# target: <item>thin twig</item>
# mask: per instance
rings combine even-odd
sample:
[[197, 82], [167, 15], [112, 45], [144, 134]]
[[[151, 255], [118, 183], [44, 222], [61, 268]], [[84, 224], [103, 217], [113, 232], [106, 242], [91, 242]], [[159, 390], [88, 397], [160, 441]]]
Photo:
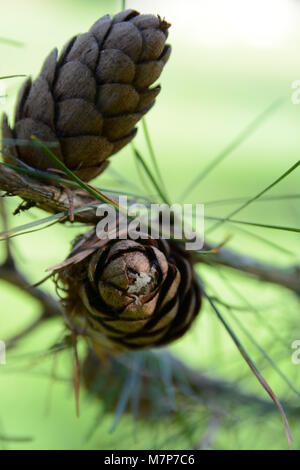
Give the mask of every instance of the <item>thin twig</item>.
[[[225, 266], [252, 276], [262, 281], [278, 285], [286, 288], [292, 291], [300, 297], [300, 265], [290, 265], [286, 267], [280, 267], [275, 264], [261, 261], [252, 257], [237, 252], [227, 247], [223, 247], [218, 253], [209, 255], [201, 255], [201, 252], [193, 252], [192, 257], [193, 255], [194, 262], [205, 263], [210, 266], [219, 265]], [[204, 248], [206, 250], [212, 249], [208, 243]]]
[[49, 317], [57, 316], [62, 312], [62, 308], [57, 300], [55, 300], [52, 296], [41, 289], [40, 288], [32, 287], [26, 277], [15, 268], [13, 269], [4, 265], [0, 266], [0, 279], [1, 279], [12, 284], [29, 295], [33, 298], [39, 301], [43, 306]]
[[[4, 262], [0, 266], [0, 279], [13, 285], [25, 292], [40, 303], [42, 307], [42, 312], [39, 317], [21, 331], [7, 340], [6, 345], [7, 349], [14, 347], [18, 342], [39, 327], [42, 323], [44, 321], [57, 315], [62, 314], [62, 308], [59, 302], [50, 295], [39, 288], [31, 285], [27, 278], [19, 271], [14, 260], [10, 244], [10, 239], [7, 237], [6, 244], [6, 254]], [[4, 230], [8, 231], [8, 222], [4, 200], [0, 198], [0, 214], [3, 224]]]

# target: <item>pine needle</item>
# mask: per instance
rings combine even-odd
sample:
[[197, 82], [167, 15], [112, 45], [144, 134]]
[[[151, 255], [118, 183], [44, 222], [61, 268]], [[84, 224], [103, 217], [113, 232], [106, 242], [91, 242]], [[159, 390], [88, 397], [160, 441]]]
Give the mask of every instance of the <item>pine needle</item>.
[[78, 353], [77, 342], [77, 337], [76, 333], [73, 333], [72, 336], [73, 349], [74, 359], [74, 385], [75, 397], [76, 415], [79, 419], [80, 415], [80, 366]]
[[67, 186], [78, 188], [79, 187], [78, 183], [74, 182], [75, 181], [68, 180], [57, 175], [53, 174], [49, 172], [39, 170], [32, 168], [25, 168], [17, 166], [12, 164], [0, 162], [0, 167], [3, 166], [7, 168], [9, 168], [13, 170], [17, 173], [22, 174], [36, 178], [45, 180], [51, 182], [55, 182], [59, 184], [63, 184]]
[[[42, 225], [50, 223], [47, 226], [40, 229], [44, 229], [58, 222], [63, 220], [64, 218], [68, 216], [68, 211], [63, 211], [42, 219], [36, 220], [32, 222], [15, 227], [9, 229], [5, 231], [0, 232], [0, 241], [4, 241], [8, 238], [12, 238], [18, 235], [22, 235], [33, 232], [38, 231], [38, 229], [30, 230], [29, 229]], [[83, 206], [74, 210], [74, 214], [82, 213], [97, 208], [97, 205], [86, 205], [88, 206]]]
[[133, 151], [134, 161], [136, 168], [140, 181], [140, 183], [144, 190], [146, 190], [146, 193], [149, 194], [152, 192], [149, 185], [143, 170], [144, 170], [144, 168], [141, 163], [140, 161], [137, 157], [137, 155], [133, 146]]
[[[206, 216], [206, 219], [209, 220], [218, 221], [220, 225], [222, 223], [229, 222], [234, 224], [238, 224], [251, 226], [275, 230], [285, 231], [289, 232], [300, 233], [300, 228], [284, 226], [269, 224], [265, 224], [253, 222], [244, 221], [228, 218], [229, 217], [224, 218], [208, 216]], [[205, 233], [211, 233], [212, 230], [208, 229]]]
[[137, 159], [141, 164], [142, 165], [144, 170], [154, 187], [157, 191], [163, 201], [167, 204], [169, 204], [168, 198], [167, 197], [156, 180], [150, 169], [145, 161], [137, 149], [133, 146], [133, 150]]
[[1, 43], [12, 46], [17, 47], [23, 47], [24, 45], [24, 43], [20, 41], [13, 39], [5, 37], [0, 37], [0, 43]]
[[159, 180], [163, 192], [166, 196], [168, 200], [169, 199], [167, 193], [166, 187], [164, 183], [160, 169], [158, 163], [154, 150], [150, 136], [145, 116], [142, 120], [142, 122], [143, 130], [144, 134], [151, 160], [157, 176]]
[[207, 299], [214, 312], [219, 320], [223, 325], [228, 333], [235, 344], [240, 353], [251, 370], [259, 382], [268, 394], [278, 409], [281, 416], [283, 422], [286, 435], [288, 443], [290, 449], [292, 445], [292, 438], [290, 429], [288, 421], [283, 408], [279, 400], [272, 389], [266, 381], [260, 372], [239, 340], [230, 326], [224, 318], [209, 295], [203, 290], [203, 294]]
[[284, 373], [277, 365], [268, 353], [260, 345], [249, 331], [242, 323], [241, 321], [233, 311], [230, 305], [224, 305], [224, 306], [239, 328], [248, 339], [262, 355], [267, 361], [273, 369], [296, 395], [299, 399], [300, 395], [300, 392], [292, 383], [289, 379]]
[[[215, 200], [205, 201], [202, 203], [207, 207], [211, 207], [227, 205], [239, 203], [242, 203], [249, 200], [249, 197], [238, 197], [234, 198], [220, 199]], [[279, 201], [291, 200], [295, 200], [300, 199], [300, 194], [296, 193], [298, 194], [286, 194], [274, 196], [270, 196], [262, 197], [256, 201], [254, 202], [259, 202], [261, 203]]]
[[14, 74], [16, 75], [12, 75], [0, 76], [0, 80], [10, 79], [14, 78], [25, 77], [28, 75], [22, 74]]
[[231, 217], [232, 217], [240, 212], [258, 199], [271, 189], [273, 188], [298, 168], [300, 164], [300, 160], [299, 160], [269, 185], [257, 194], [246, 201], [240, 206], [236, 209], [229, 213], [228, 216], [223, 219], [222, 219], [210, 229], [207, 232], [207, 234], [212, 232], [213, 231], [221, 225], [229, 220], [233, 221], [232, 220]]
[[276, 252], [280, 251], [285, 254], [289, 256], [294, 256], [296, 252], [289, 250], [289, 249], [270, 240], [256, 233], [253, 233], [249, 230], [241, 227], [237, 225], [234, 225], [234, 228], [243, 233], [270, 247], [275, 250], [276, 250]]
[[230, 155], [249, 137], [255, 132], [266, 119], [276, 111], [279, 106], [281, 106], [284, 101], [284, 98], [277, 99], [270, 105], [249, 124], [244, 128], [240, 134], [238, 134], [236, 138], [215, 157], [211, 163], [209, 163], [205, 169], [199, 173], [197, 177], [190, 183], [188, 188], [181, 194], [180, 200], [185, 199], [200, 182], [207, 176], [223, 161]]
[[45, 154], [53, 160], [60, 169], [64, 172], [83, 189], [93, 196], [97, 199], [105, 203], [112, 205], [117, 211], [121, 210], [117, 203], [108, 197], [99, 190], [94, 188], [90, 185], [84, 182], [78, 177], [58, 158], [56, 156], [43, 142], [34, 136], [32, 136], [32, 141], [39, 147], [43, 150]]
[[130, 397], [135, 387], [136, 375], [135, 369], [133, 368], [131, 372], [127, 376], [123, 387], [121, 391], [115, 412], [114, 416], [114, 420], [112, 425], [110, 429], [110, 433], [114, 432], [122, 416], [123, 415], [128, 404], [130, 399]]
[[2, 434], [0, 434], [0, 440], [1, 442], [12, 443], [24, 443], [31, 442], [35, 439], [31, 436], [10, 436]]
[[[67, 215], [67, 211], [58, 213], [51, 216], [47, 217], [15, 227], [9, 229], [0, 233], [0, 241], [4, 241], [8, 239], [13, 238], [17, 235], [21, 235], [34, 232], [45, 228], [55, 223], [56, 223]], [[46, 224], [48, 226], [38, 229], [35, 227]]]

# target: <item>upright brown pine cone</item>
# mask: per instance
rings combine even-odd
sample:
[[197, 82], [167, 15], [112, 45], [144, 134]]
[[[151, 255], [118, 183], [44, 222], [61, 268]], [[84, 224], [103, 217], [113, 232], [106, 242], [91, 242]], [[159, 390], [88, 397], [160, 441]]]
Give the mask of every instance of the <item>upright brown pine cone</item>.
[[120, 350], [148, 348], [167, 344], [182, 336], [188, 330], [198, 313], [201, 306], [201, 292], [194, 275], [193, 267], [184, 251], [177, 246], [164, 240], [142, 239], [134, 241], [129, 239], [99, 240], [94, 233], [89, 238], [79, 241], [66, 261], [60, 267], [59, 279], [67, 293], [64, 304], [70, 319], [82, 328], [92, 340], [96, 349], [106, 343]]
[[[160, 75], [172, 49], [165, 44], [170, 24], [153, 15], [142, 15], [133, 10], [126, 10], [111, 18], [107, 15], [99, 19], [88, 32], [74, 37], [68, 42], [57, 61], [57, 49], [53, 50], [45, 61], [40, 74], [36, 80], [27, 79], [20, 91], [16, 110], [14, 128], [10, 129], [5, 113], [2, 122], [2, 134], [5, 139], [14, 139], [29, 140], [32, 134], [43, 141], [54, 144], [51, 149], [62, 161], [82, 179], [88, 181], [101, 173], [107, 165], [107, 158], [117, 152], [133, 139], [137, 131], [135, 125], [153, 105], [156, 97], [160, 91], [160, 87], [149, 88]], [[30, 165], [42, 170], [55, 167], [53, 161], [45, 155], [42, 150], [31, 145], [21, 144], [13, 147], [4, 144], [4, 152], [19, 158]]]

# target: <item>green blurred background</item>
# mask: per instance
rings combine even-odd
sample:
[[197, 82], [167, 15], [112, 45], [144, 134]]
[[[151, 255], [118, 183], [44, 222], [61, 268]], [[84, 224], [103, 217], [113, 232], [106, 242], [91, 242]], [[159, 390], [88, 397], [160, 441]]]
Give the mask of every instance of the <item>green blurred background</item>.
[[[172, 56], [160, 80], [162, 91], [147, 121], [163, 177], [173, 202], [206, 202], [206, 215], [224, 216], [240, 203], [225, 203], [227, 198], [253, 196], [277, 178], [299, 159], [300, 139], [299, 127], [300, 107], [291, 103], [292, 83], [299, 78], [300, 4], [297, 0], [245, 0], [241, 1], [193, 0], [128, 1], [126, 5], [145, 13], [158, 13], [172, 23], [169, 40], [173, 47]], [[145, 424], [133, 424], [129, 418], [122, 418], [116, 431], [110, 434], [111, 415], [100, 419], [98, 429], [90, 440], [85, 439], [97, 413], [98, 404], [83, 393], [80, 420], [75, 417], [72, 385], [64, 380], [53, 380], [53, 370], [65, 380], [71, 376], [71, 353], [62, 353], [53, 365], [53, 358], [42, 353], [62, 336], [62, 322], [54, 321], [26, 339], [18, 349], [8, 354], [6, 366], [0, 366], [0, 434], [33, 437], [31, 442], [3, 442], [3, 447], [45, 449], [187, 447], [191, 445], [184, 434], [172, 438], [172, 425], [154, 431]], [[0, 42], [0, 75], [23, 74], [36, 76], [46, 55], [55, 46], [61, 47], [75, 33], [86, 31], [96, 19], [106, 13], [113, 14], [121, 9], [121, 1], [85, 0], [1, 0], [1, 37], [23, 42], [17, 47]], [[264, 351], [269, 354], [294, 385], [300, 387], [300, 367], [291, 363], [291, 342], [300, 338], [299, 302], [288, 292], [224, 270], [226, 281], [210, 268], [200, 267], [199, 272], [207, 286], [225, 301], [245, 306], [245, 299], [253, 305], [256, 312], [238, 312], [239, 320]], [[171, 348], [187, 362], [212, 375], [239, 382], [242, 387], [261, 396], [265, 395], [209, 307], [205, 307], [194, 329]], [[224, 411], [234, 420], [231, 427], [219, 426], [213, 444], [213, 448], [287, 448], [280, 416], [275, 413], [266, 417], [253, 412], [246, 415], [240, 405]], [[19, 266], [33, 283], [41, 279], [46, 268], [62, 260], [68, 254], [71, 239], [84, 228], [56, 225], [48, 229], [13, 239], [13, 246]], [[231, 224], [214, 233], [213, 241], [220, 242], [228, 235], [233, 235], [228, 245], [247, 254], [283, 265], [300, 261], [299, 234], [250, 227], [247, 234]], [[29, 297], [1, 281], [0, 340], [20, 330], [37, 315], [39, 308]], [[253, 119], [279, 97], [284, 97], [283, 104], [240, 146], [183, 200], [179, 197], [199, 172]], [[262, 223], [300, 227], [299, 198], [256, 202], [238, 215], [239, 219]], [[278, 395], [299, 404], [299, 398], [269, 364], [262, 353], [228, 315], [229, 321]], [[145, 193], [129, 147], [112, 158], [111, 170], [94, 182], [104, 188], [121, 189], [113, 173], [114, 168], [131, 181], [133, 190]], [[270, 192], [270, 196], [299, 194], [300, 172], [296, 171]], [[1, 110], [12, 116], [16, 95], [22, 79], [5, 80], [7, 98], [1, 101]], [[34, 208], [30, 213], [9, 218], [12, 227], [46, 215]], [[300, 448], [300, 426], [289, 415], [296, 448]], [[136, 140], [137, 147], [147, 159], [149, 157], [141, 127]], [[14, 198], [7, 203], [10, 214], [20, 201]], [[48, 281], [44, 287], [53, 293], [52, 282]], [[199, 415], [199, 435], [204, 424]], [[221, 204], [208, 204], [218, 200], [225, 201]]]

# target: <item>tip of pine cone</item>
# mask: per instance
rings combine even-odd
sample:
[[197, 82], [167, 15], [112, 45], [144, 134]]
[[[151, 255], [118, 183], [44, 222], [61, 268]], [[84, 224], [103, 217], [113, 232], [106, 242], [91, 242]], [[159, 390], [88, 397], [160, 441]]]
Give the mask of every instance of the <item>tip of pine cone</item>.
[[159, 27], [161, 31], [166, 32], [171, 26], [171, 24], [167, 22], [165, 18], [161, 18], [158, 14], [158, 18], [160, 23]]

